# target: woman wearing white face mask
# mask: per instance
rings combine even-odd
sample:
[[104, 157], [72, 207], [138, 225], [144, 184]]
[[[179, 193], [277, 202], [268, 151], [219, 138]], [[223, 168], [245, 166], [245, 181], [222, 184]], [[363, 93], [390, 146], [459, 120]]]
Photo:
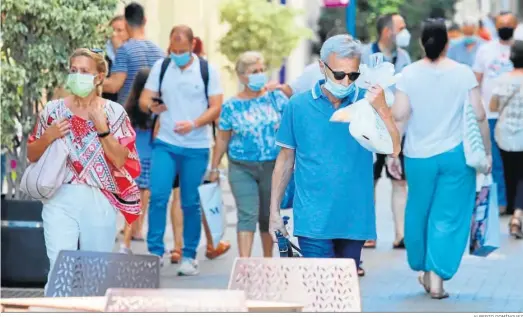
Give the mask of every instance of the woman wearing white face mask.
[[112, 250], [116, 233], [116, 210], [120, 210], [129, 224], [138, 218], [140, 213], [140, 192], [133, 179], [140, 175], [140, 166], [135, 146], [135, 134], [125, 110], [120, 104], [100, 98], [101, 88], [108, 67], [100, 50], [77, 49], [70, 58], [70, 68], [66, 86], [73, 95], [49, 102], [40, 114], [28, 148], [28, 160], [36, 163], [52, 142], [63, 141], [69, 151], [66, 167], [66, 177], [64, 182], [54, 195], [44, 203], [43, 215], [45, 241], [51, 269], [60, 250], [76, 250], [79, 242], [81, 250], [108, 252]]
[[238, 210], [238, 222], [237, 226], [240, 257], [250, 257], [257, 223], [262, 237], [264, 257], [272, 257], [273, 241], [268, 231], [269, 223], [269, 209], [272, 175], [276, 158], [279, 152], [276, 142], [276, 132], [280, 124], [282, 112], [289, 100], [284, 93], [278, 90], [271, 92], [266, 92], [263, 88], [267, 82], [263, 57], [260, 53], [250, 51], [242, 54], [236, 64], [236, 71], [240, 81], [244, 88], [238, 95], [230, 99], [223, 105], [219, 121], [219, 129], [213, 154], [211, 172], [208, 178], [212, 181], [218, 180], [218, 166], [224, 154], [228, 150], [229, 166], [229, 177], [232, 193], [235, 199]]

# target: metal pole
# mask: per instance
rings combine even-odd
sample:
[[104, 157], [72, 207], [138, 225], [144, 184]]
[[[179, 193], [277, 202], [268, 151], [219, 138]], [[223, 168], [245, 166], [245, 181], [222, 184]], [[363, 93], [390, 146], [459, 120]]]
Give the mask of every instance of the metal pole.
[[356, 18], [357, 0], [350, 0], [348, 6], [347, 4], [346, 13], [346, 21], [347, 29], [348, 33], [352, 35], [355, 39], [357, 35], [356, 32]]
[[[279, 80], [281, 84], [285, 83], [285, 78], [286, 73], [285, 60], [284, 60], [281, 68], [279, 74]], [[280, 0], [280, 2], [282, 5], [286, 5], [287, 0]]]

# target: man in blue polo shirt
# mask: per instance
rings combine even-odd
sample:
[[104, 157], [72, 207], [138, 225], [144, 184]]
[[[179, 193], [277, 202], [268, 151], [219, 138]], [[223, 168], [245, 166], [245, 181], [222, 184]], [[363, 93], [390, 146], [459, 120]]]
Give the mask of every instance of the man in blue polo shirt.
[[[219, 116], [223, 99], [218, 70], [208, 64], [209, 79], [207, 89], [201, 75], [201, 64], [197, 55], [193, 53], [194, 36], [192, 29], [184, 25], [178, 25], [171, 30], [169, 51], [171, 60], [166, 69], [162, 82], [160, 84], [160, 76], [163, 60], [156, 62], [152, 68], [144, 89], [140, 98], [140, 105], [143, 111], [150, 111], [159, 115], [159, 131], [153, 144], [150, 178], [151, 188], [149, 211], [149, 228], [147, 239], [149, 252], [162, 257], [165, 251], [164, 238], [167, 206], [171, 193], [175, 175], [179, 174], [180, 180], [181, 205], [183, 212], [183, 240], [182, 261], [178, 271], [178, 275], [195, 275], [199, 274], [196, 252], [200, 239], [201, 231], [201, 214], [198, 187], [202, 184], [209, 160], [209, 151], [211, 139], [211, 125]], [[159, 104], [156, 98], [160, 96], [164, 104]]]
[[[284, 113], [277, 137], [277, 142], [282, 148], [277, 160], [273, 175], [271, 199], [270, 232], [275, 240], [275, 231], [287, 235], [280, 213], [280, 203], [291, 174], [295, 170], [296, 191], [293, 209], [294, 223], [294, 234], [297, 238], [304, 257], [313, 258], [352, 258], [359, 265], [361, 252], [365, 239], [376, 239], [376, 232], [372, 177], [373, 169], [372, 153], [361, 146], [349, 133], [347, 124], [330, 122], [330, 118], [335, 111], [341, 107], [346, 107], [365, 96], [366, 91], [355, 86], [354, 82], [357, 78], [361, 54], [359, 41], [354, 41], [349, 35], [338, 35], [328, 39], [322, 46], [320, 66], [326, 80], [320, 80], [312, 90], [294, 95]], [[375, 86], [370, 89], [367, 97], [372, 105], [385, 120], [388, 128], [396, 131], [394, 141], [396, 152], [399, 152], [399, 139], [381, 88]]]

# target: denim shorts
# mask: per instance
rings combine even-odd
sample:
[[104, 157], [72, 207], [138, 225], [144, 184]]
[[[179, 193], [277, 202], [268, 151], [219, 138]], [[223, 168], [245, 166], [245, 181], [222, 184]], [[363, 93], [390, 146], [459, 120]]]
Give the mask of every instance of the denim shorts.
[[256, 223], [259, 223], [260, 232], [268, 232], [269, 227], [270, 199], [272, 175], [274, 169], [275, 161], [264, 161], [260, 162], [244, 161], [236, 161], [230, 160], [229, 165], [229, 181], [234, 199], [238, 210], [238, 217], [237, 228], [238, 232], [256, 232]]

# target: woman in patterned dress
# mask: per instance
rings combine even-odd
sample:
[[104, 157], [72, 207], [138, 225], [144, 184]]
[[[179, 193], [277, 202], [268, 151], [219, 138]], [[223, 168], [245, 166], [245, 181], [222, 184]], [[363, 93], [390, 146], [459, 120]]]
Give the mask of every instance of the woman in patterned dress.
[[249, 51], [242, 54], [236, 64], [236, 71], [239, 79], [244, 88], [238, 95], [230, 99], [222, 106], [222, 110], [219, 120], [219, 129], [214, 149], [209, 181], [217, 181], [219, 177], [218, 166], [224, 154], [228, 150], [229, 166], [229, 180], [232, 192], [236, 202], [238, 213], [237, 231], [240, 257], [250, 257], [257, 223], [261, 234], [264, 257], [272, 257], [273, 243], [271, 236], [268, 231], [270, 195], [273, 169], [279, 150], [275, 142], [276, 132], [279, 126], [283, 109], [288, 104], [288, 99], [282, 91], [267, 92], [264, 88], [267, 82], [267, 76], [263, 56], [258, 52]]
[[86, 49], [77, 49], [71, 57], [69, 73], [66, 86], [72, 95], [63, 99], [50, 101], [41, 112], [28, 146], [28, 160], [36, 163], [51, 143], [61, 138], [65, 143], [69, 151], [66, 167], [67, 175], [64, 183], [50, 200], [45, 201], [42, 213], [46, 248], [51, 270], [60, 250], [76, 250], [80, 244], [80, 250], [111, 252], [113, 248], [116, 234], [116, 210], [121, 211], [127, 222], [131, 223], [140, 216], [140, 192], [134, 180], [140, 173], [140, 166], [135, 146], [135, 133], [126, 112], [122, 106], [114, 102], [100, 98], [101, 88], [107, 72], [107, 66], [103, 56], [98, 51]]

